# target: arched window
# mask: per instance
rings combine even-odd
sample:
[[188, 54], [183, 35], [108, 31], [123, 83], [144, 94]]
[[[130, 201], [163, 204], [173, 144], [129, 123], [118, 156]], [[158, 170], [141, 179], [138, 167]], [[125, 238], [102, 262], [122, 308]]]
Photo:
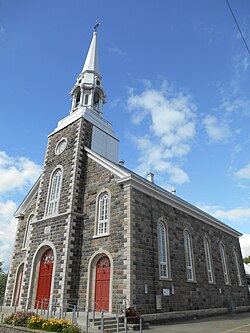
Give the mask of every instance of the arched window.
[[213, 269], [212, 258], [210, 245], [209, 241], [207, 237], [204, 238], [204, 243], [205, 257], [207, 269], [208, 278], [208, 282], [210, 283], [214, 283], [214, 278]]
[[168, 239], [168, 235], [166, 226], [164, 222], [161, 220], [158, 224], [158, 238], [159, 258], [159, 274], [160, 278], [170, 278], [170, 267], [169, 256]]
[[76, 107], [80, 104], [81, 92], [79, 86], [76, 93], [75, 107]]
[[221, 242], [220, 247], [221, 259], [223, 272], [225, 284], [227, 285], [230, 284], [229, 278], [229, 274], [228, 269], [226, 258], [224, 245]]
[[27, 221], [24, 235], [22, 247], [23, 250], [26, 249], [28, 241], [29, 235], [29, 233], [30, 225], [34, 218], [34, 214], [32, 214], [28, 219], [28, 221]]
[[236, 270], [238, 282], [239, 285], [242, 286], [242, 281], [240, 271], [238, 257], [236, 249], [234, 247], [233, 251], [234, 253], [234, 257]]
[[189, 281], [195, 281], [194, 267], [193, 262], [193, 253], [192, 249], [191, 238], [190, 234], [188, 230], [185, 230], [184, 233], [184, 246], [186, 263], [187, 279]]
[[97, 231], [97, 235], [104, 235], [108, 234], [109, 225], [109, 196], [107, 192], [103, 192], [99, 197], [98, 208], [98, 212]]
[[56, 169], [53, 174], [51, 180], [49, 190], [49, 194], [47, 208], [47, 215], [53, 215], [57, 213], [58, 211], [59, 198], [60, 194], [62, 179], [62, 173], [61, 169]]

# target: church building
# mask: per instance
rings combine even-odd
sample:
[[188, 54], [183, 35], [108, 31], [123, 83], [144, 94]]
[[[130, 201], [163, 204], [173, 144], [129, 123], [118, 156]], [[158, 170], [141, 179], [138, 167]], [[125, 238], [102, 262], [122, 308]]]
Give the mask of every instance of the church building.
[[250, 304], [246, 279], [239, 242], [240, 233], [208, 214], [155, 184], [153, 174], [149, 173], [147, 178], [143, 178], [125, 167], [123, 162], [118, 162], [118, 139], [111, 125], [103, 115], [103, 106], [105, 102], [105, 93], [98, 64], [97, 33], [94, 30], [92, 39], [83, 68], [71, 90], [72, 102], [71, 109], [66, 117], [59, 121], [54, 131], [49, 135], [42, 173], [15, 213], [18, 223], [12, 258], [5, 295], [5, 306], [22, 306], [30, 309], [47, 308], [53, 304], [59, 306], [79, 304], [82, 309], [113, 312], [117, 303], [133, 306], [143, 313], [155, 313], [202, 309], [245, 306]]

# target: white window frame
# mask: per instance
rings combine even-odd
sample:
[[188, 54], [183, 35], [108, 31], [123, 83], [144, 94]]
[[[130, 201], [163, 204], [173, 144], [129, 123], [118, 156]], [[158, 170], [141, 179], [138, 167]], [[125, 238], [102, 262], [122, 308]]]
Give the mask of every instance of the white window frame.
[[26, 250], [29, 237], [30, 228], [30, 224], [31, 224], [34, 218], [34, 214], [32, 212], [28, 218], [26, 225], [25, 230], [22, 246], [22, 250]]
[[211, 248], [209, 239], [205, 236], [204, 239], [204, 248], [206, 264], [207, 269], [208, 283], [215, 283], [213, 267], [213, 263], [212, 259]]
[[[51, 175], [49, 188], [47, 200], [46, 211], [46, 216], [53, 216], [57, 214], [58, 212], [60, 196], [62, 183], [63, 173], [63, 171], [61, 167], [57, 167], [52, 173]], [[60, 174], [59, 180], [57, 177], [56, 179], [56, 177], [59, 172]]]
[[238, 259], [239, 261], [237, 252], [236, 248], [233, 248], [234, 257], [236, 270], [237, 275], [238, 285], [240, 286], [244, 285], [242, 283], [242, 279], [241, 277], [239, 264]]
[[229, 273], [228, 268], [226, 257], [225, 248], [223, 243], [220, 244], [220, 249], [221, 259], [223, 275], [224, 277], [224, 281], [226, 285], [230, 285]]
[[158, 247], [159, 267], [159, 278], [162, 279], [171, 279], [170, 263], [169, 248], [168, 233], [168, 229], [165, 221], [160, 219], [158, 222]]
[[190, 282], [196, 282], [195, 275], [194, 262], [193, 253], [192, 242], [191, 233], [188, 231], [190, 230], [185, 229], [184, 232], [184, 243], [185, 259], [186, 263], [187, 281]]
[[96, 220], [95, 233], [94, 238], [97, 237], [109, 236], [110, 220], [110, 204], [111, 198], [110, 191], [105, 189], [101, 191], [97, 197], [97, 202], [96, 207], [97, 205], [96, 214]]

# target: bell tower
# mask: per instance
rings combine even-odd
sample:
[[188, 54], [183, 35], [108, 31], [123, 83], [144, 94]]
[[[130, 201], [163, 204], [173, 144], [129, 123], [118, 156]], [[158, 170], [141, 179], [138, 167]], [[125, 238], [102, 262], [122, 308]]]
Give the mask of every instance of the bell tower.
[[104, 90], [102, 86], [102, 78], [100, 74], [98, 58], [97, 37], [97, 33], [96, 29], [93, 33], [93, 36], [89, 50], [81, 73], [77, 77], [76, 83], [70, 93], [72, 97], [72, 104], [71, 108], [70, 113], [75, 112], [79, 108], [84, 106], [92, 109], [98, 114], [102, 115], [102, 107], [105, 102], [105, 94]]

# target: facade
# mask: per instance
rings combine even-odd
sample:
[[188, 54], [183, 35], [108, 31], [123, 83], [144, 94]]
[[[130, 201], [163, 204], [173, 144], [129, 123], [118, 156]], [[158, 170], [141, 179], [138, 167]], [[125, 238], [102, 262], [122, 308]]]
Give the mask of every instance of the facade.
[[238, 239], [241, 234], [228, 226], [176, 196], [154, 184], [152, 174], [146, 180], [124, 167], [123, 163], [118, 164], [118, 139], [109, 123], [103, 118], [102, 109], [106, 99], [98, 64], [97, 45], [97, 32], [94, 33], [84, 66], [71, 92], [72, 102], [70, 114], [59, 122], [56, 128], [49, 136], [42, 174], [15, 213], [18, 224], [11, 265], [5, 295], [5, 306], [26, 306], [30, 308], [47, 307], [55, 302], [58, 306], [79, 304], [83, 308], [113, 312], [116, 303], [127, 302], [128, 306], [134, 306], [143, 313], [167, 312], [249, 305], [247, 282]]

